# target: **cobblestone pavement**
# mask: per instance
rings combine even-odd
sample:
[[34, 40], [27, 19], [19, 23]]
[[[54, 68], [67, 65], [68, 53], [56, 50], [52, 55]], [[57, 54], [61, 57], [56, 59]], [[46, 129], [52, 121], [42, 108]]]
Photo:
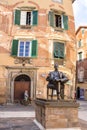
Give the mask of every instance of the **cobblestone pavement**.
[[80, 105], [78, 112], [79, 124], [81, 128], [81, 130], [87, 130], [87, 101], [78, 101], [80, 100], [77, 101]]
[[31, 118], [22, 118], [20, 119], [16, 118], [18, 119], [14, 118], [9, 118], [11, 119], [0, 119], [0, 130], [40, 130], [33, 121], [35, 119]]
[[[11, 118], [7, 119], [0, 119], [0, 130], [40, 130], [38, 127], [34, 122], [34, 118], [18, 118], [20, 119], [16, 118]], [[79, 122], [81, 130], [87, 130], [87, 122], [79, 119]]]
[[9, 105], [5, 104], [7, 105], [0, 105], [0, 111], [9, 111], [7, 112], [12, 111], [32, 111], [30, 112], [34, 111], [34, 107], [30, 104], [31, 105], [26, 106], [19, 104], [7, 104]]
[[[29, 117], [31, 118], [0, 118], [0, 130], [40, 130], [36, 124], [35, 125], [34, 120], [36, 118], [32, 117]], [[79, 112], [79, 125], [81, 129], [82, 130], [87, 130], [87, 116], [86, 118], [87, 112], [87, 101], [77, 101], [80, 103]], [[0, 106], [0, 111], [25, 111], [23, 110], [27, 111], [30, 111], [31, 113], [34, 112], [34, 107], [30, 106], [32, 105], [26, 106], [22, 106], [19, 104], [15, 104], [17, 105], [12, 105], [8, 106], [10, 105], [4, 106]]]
[[[19, 117], [17, 118], [0, 118], [0, 130], [40, 130], [34, 122], [34, 118], [33, 117], [27, 118], [22, 118], [24, 117], [20, 118]], [[33, 111], [34, 113], [34, 107], [32, 105], [24, 106], [20, 104], [10, 104], [6, 105], [0, 105], [0, 112], [4, 112], [2, 113], [6, 112], [10, 112], [10, 111], [15, 113], [16, 112], [30, 112], [32, 114]]]
[[87, 130], [87, 121], [86, 121], [79, 119], [79, 125], [81, 129], [82, 130]]

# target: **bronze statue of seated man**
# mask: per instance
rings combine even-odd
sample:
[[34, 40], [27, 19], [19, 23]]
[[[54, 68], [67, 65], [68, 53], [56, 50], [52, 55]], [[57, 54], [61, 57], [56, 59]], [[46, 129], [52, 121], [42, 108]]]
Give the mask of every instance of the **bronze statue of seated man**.
[[[51, 99], [53, 99], [53, 90], [56, 90], [57, 94], [57, 99], [59, 99], [59, 95], [63, 100], [64, 98], [64, 85], [68, 80], [68, 79], [63, 72], [59, 72], [58, 69], [58, 64], [55, 64], [54, 66], [55, 70], [49, 73], [46, 79], [48, 81], [47, 88], [47, 100], [48, 98], [49, 89], [52, 89]], [[59, 82], [60, 84], [60, 91], [59, 88]]]

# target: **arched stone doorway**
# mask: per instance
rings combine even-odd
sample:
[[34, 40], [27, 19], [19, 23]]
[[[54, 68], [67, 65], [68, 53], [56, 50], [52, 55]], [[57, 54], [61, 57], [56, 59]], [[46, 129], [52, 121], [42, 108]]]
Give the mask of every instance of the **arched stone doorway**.
[[30, 90], [31, 81], [30, 77], [24, 74], [20, 74], [22, 75], [17, 76], [14, 81], [14, 101], [18, 100], [22, 100], [24, 98], [24, 94], [25, 90], [27, 90], [30, 98], [30, 94], [31, 88]]

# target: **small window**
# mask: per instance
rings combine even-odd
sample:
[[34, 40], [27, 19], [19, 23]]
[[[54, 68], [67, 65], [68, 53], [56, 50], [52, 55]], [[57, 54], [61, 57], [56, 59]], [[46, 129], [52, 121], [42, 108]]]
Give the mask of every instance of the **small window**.
[[53, 54], [54, 58], [57, 58], [64, 59], [64, 43], [56, 42], [54, 43], [54, 47]]
[[68, 16], [64, 15], [65, 14], [61, 14], [59, 13], [54, 11], [50, 11], [49, 14], [49, 22], [50, 26], [54, 27], [55, 28], [63, 29], [68, 30]]
[[12, 50], [11, 54], [12, 56], [21, 57], [36, 57], [37, 55], [37, 40], [29, 41], [15, 40], [14, 38], [12, 45]]
[[15, 10], [14, 19], [15, 26], [16, 25], [21, 25], [26, 26], [27, 25], [32, 26], [37, 25], [38, 21], [38, 11], [34, 10], [35, 11], [25, 11], [19, 10]]
[[78, 60], [82, 60], [82, 56], [83, 54], [84, 53], [80, 52], [78, 54]]
[[78, 47], [81, 47], [82, 46], [82, 42], [81, 38], [78, 42]]
[[61, 28], [62, 26], [62, 24], [61, 15], [55, 15], [55, 26]]
[[83, 27], [82, 29], [82, 35], [84, 35], [84, 31], [85, 31]]
[[83, 69], [82, 67], [78, 69], [78, 82], [83, 82], [84, 80], [84, 67]]
[[27, 12], [26, 15], [26, 24], [31, 25], [31, 12]]
[[21, 12], [20, 16], [21, 14], [20, 25], [31, 25], [32, 23], [31, 18], [32, 20], [32, 17], [31, 12], [21, 11]]

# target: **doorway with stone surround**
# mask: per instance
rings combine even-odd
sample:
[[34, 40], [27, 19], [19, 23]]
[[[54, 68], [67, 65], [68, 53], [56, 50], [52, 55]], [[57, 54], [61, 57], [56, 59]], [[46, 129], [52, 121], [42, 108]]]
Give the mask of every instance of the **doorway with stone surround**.
[[16, 101], [20, 101], [24, 99], [24, 93], [26, 89], [28, 92], [29, 97], [30, 99], [31, 86], [30, 88], [31, 82], [31, 81], [30, 77], [24, 74], [20, 74], [22, 75], [17, 76], [14, 81], [14, 103]]

